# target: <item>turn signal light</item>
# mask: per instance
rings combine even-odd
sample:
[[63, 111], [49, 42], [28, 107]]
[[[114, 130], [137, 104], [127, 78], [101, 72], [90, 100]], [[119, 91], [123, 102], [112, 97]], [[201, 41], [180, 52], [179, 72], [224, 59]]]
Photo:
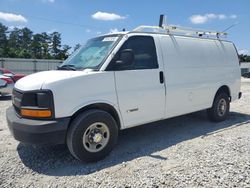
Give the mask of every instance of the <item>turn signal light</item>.
[[47, 118], [51, 117], [52, 113], [50, 110], [41, 110], [25, 109], [21, 109], [21, 114], [22, 116], [31, 117], [43, 118]]

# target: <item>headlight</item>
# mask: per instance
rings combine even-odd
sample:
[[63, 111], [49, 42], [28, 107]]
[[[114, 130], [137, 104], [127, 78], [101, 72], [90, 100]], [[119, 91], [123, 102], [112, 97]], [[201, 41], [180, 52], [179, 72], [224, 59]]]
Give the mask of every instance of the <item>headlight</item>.
[[54, 108], [53, 95], [51, 91], [49, 90], [41, 90], [43, 91], [31, 92], [25, 92], [22, 97], [21, 103], [20, 114], [22, 117], [35, 118], [50, 118], [54, 117]]

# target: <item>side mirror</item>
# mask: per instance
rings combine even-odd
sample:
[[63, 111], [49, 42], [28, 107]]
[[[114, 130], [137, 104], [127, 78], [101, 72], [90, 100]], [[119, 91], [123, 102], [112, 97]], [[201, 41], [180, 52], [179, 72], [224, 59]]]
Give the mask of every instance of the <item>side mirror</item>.
[[134, 59], [134, 54], [132, 49], [126, 49], [121, 51], [119, 60], [116, 61], [116, 65], [117, 64], [129, 65], [133, 63]]

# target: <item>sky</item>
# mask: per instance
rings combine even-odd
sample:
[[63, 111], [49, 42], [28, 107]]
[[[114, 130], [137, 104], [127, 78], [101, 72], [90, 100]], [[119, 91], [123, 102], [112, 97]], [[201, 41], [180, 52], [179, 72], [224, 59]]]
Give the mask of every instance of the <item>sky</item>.
[[116, 0], [28, 0], [0, 0], [0, 22], [9, 27], [10, 30], [16, 27], [27, 27], [36, 33], [46, 32], [51, 33], [55, 31], [62, 33], [62, 43], [72, 46], [78, 43], [82, 44], [90, 38], [98, 35], [116, 31], [120, 31], [124, 28], [129, 31], [140, 25], [158, 25], [160, 14], [165, 14], [167, 18], [167, 24], [203, 29], [222, 31], [233, 25], [236, 25], [227, 31], [229, 34], [226, 39], [234, 42], [239, 52], [250, 55], [250, 0], [211, 0], [207, 1], [197, 0], [143, 0], [134, 1], [128, 0], [126, 1]]

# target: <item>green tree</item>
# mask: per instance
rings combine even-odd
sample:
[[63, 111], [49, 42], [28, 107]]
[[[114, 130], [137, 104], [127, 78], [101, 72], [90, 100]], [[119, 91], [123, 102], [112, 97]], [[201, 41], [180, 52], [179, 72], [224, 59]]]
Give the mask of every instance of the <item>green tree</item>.
[[7, 48], [7, 42], [8, 44], [7, 35], [8, 27], [4, 26], [1, 22], [0, 25], [0, 57], [2, 57], [6, 56]]
[[74, 48], [74, 51], [78, 50], [81, 46], [79, 43], [77, 43]]
[[246, 55], [240, 54], [239, 57], [240, 62], [250, 62], [250, 56], [248, 55]]
[[42, 34], [35, 34], [34, 36], [33, 34], [33, 39], [31, 43], [31, 50], [32, 58], [35, 58], [40, 59], [44, 58], [43, 55], [43, 49], [44, 39]]
[[49, 36], [46, 32], [42, 32], [44, 33], [41, 33], [42, 37], [41, 43], [42, 49], [42, 57], [46, 59], [52, 59], [52, 57], [50, 53], [49, 45], [51, 42], [50, 34]]
[[250, 56], [247, 56], [246, 58], [246, 62], [250, 62]]
[[54, 33], [50, 34], [50, 38], [51, 42], [50, 50], [52, 57], [56, 59], [60, 58], [61, 49], [60, 51], [61, 45], [61, 34], [57, 32], [52, 32]]
[[30, 58], [31, 56], [31, 46], [33, 34], [33, 32], [29, 29], [25, 27], [26, 28], [21, 29], [20, 32], [19, 38], [20, 42], [21, 52], [19, 56], [23, 58]]
[[61, 49], [58, 57], [58, 59], [65, 60], [63, 59], [67, 59], [70, 54], [69, 53], [69, 49], [70, 51], [71, 47], [67, 45], [63, 45], [62, 51]]
[[8, 43], [8, 48], [7, 46], [8, 52], [7, 56], [12, 58], [16, 58], [19, 57], [19, 52], [21, 48], [21, 46], [20, 37], [18, 37], [22, 34], [21, 33], [20, 29], [16, 28], [14, 28], [10, 33]]
[[61, 44], [61, 34], [57, 32], [53, 32], [52, 34], [47, 34], [46, 32], [34, 34], [30, 29], [25, 27], [21, 29], [15, 28], [8, 32], [8, 27], [7, 27], [0, 23], [0, 57], [22, 58], [53, 59], [61, 59], [59, 60], [66, 59], [69, 55], [69, 51], [71, 48], [70, 46]]
[[246, 62], [247, 55], [240, 54], [239, 57], [240, 62]]

